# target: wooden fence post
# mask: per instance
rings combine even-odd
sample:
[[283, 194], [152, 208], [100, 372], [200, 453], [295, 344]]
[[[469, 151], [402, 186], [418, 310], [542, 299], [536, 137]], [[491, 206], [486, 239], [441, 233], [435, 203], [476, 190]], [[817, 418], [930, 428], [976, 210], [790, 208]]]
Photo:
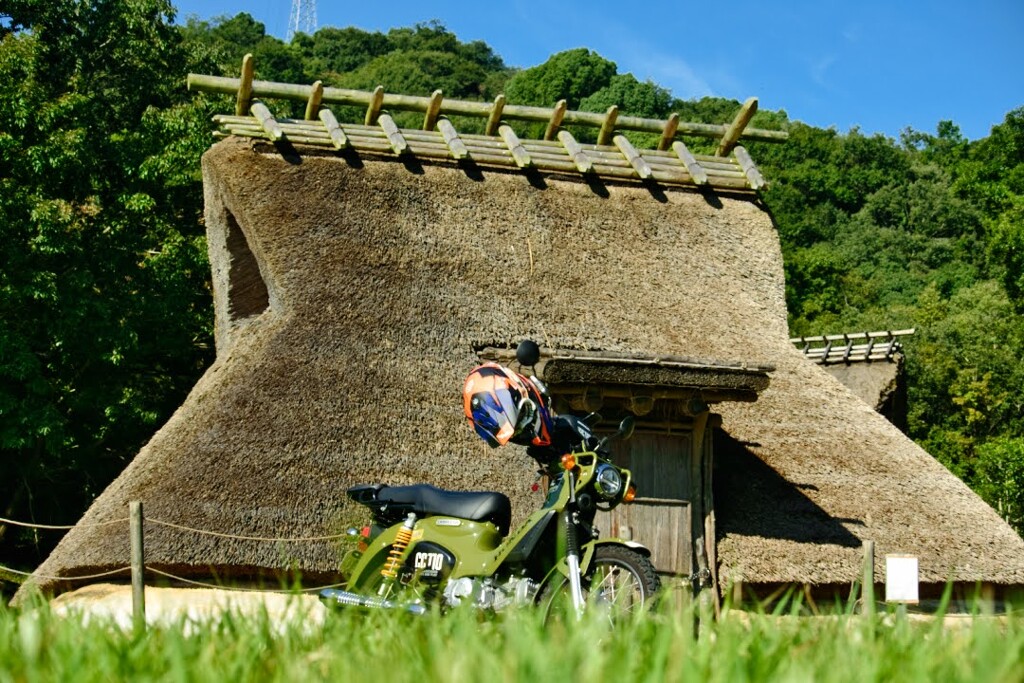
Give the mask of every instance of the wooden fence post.
[[133, 609], [133, 622], [136, 630], [143, 630], [146, 624], [145, 601], [144, 568], [143, 506], [141, 501], [130, 501], [131, 570]]
[[863, 542], [863, 562], [861, 594], [862, 606], [861, 608], [862, 614], [869, 615], [874, 613], [875, 609], [874, 574], [874, 542], [869, 540]]

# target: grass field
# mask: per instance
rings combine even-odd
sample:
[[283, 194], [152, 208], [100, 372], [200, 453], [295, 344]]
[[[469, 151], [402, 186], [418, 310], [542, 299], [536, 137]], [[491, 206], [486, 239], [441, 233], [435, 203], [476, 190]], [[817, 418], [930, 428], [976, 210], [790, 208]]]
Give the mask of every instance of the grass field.
[[275, 681], [320, 680], [434, 683], [470, 681], [612, 681], [616, 683], [678, 681], [1024, 681], [1024, 617], [980, 617], [953, 628], [938, 621], [919, 623], [894, 614], [803, 617], [730, 612], [720, 620], [697, 622], [691, 612], [663, 607], [631, 623], [610, 627], [597, 618], [546, 628], [537, 613], [527, 609], [486, 617], [469, 612], [419, 618], [393, 613], [333, 612], [323, 627], [278, 623], [265, 616], [253, 618], [227, 614], [217, 622], [153, 628], [137, 635], [106, 623], [53, 615], [45, 605], [22, 610], [0, 607], [0, 681]]

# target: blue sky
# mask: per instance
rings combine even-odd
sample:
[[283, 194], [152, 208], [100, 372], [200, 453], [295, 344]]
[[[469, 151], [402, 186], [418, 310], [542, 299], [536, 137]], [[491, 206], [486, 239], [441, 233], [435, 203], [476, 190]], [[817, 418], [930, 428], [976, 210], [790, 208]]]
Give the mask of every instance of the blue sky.
[[[585, 46], [616, 62], [620, 73], [631, 72], [640, 80], [650, 79], [685, 99], [713, 95], [743, 100], [756, 95], [762, 108], [786, 110], [791, 119], [844, 131], [856, 126], [867, 134], [879, 132], [894, 138], [906, 127], [933, 133], [939, 120], [953, 120], [970, 140], [982, 137], [1013, 108], [1024, 106], [1024, 0], [834, 1], [802, 2], [705, 2], [648, 0], [631, 6], [599, 0], [470, 2], [450, 0], [426, 2], [346, 2], [318, 0], [318, 26], [350, 26], [381, 31], [437, 19], [464, 41], [485, 40], [510, 66], [527, 67], [544, 62], [552, 53]], [[177, 0], [179, 23], [192, 13], [204, 19], [246, 11], [265, 24], [269, 34], [285, 38], [292, 0]]]

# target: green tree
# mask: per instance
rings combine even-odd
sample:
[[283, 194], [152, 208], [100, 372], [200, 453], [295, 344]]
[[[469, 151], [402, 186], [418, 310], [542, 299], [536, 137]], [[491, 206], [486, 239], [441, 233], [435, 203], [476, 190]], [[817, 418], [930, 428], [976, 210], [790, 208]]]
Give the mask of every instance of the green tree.
[[528, 104], [542, 106], [552, 106], [561, 99], [565, 99], [569, 108], [577, 109], [584, 98], [609, 85], [617, 67], [614, 63], [585, 48], [578, 48], [555, 54], [542, 64], [516, 73], [507, 83], [505, 93], [509, 101], [519, 104]]
[[[180, 401], [209, 359], [210, 318], [197, 158], [207, 143], [209, 110], [204, 98], [187, 99], [181, 88], [181, 73], [206, 54], [185, 45], [171, 23], [174, 9], [164, 0], [39, 2], [23, 2], [12, 10], [9, 32], [0, 43], [0, 111], [6, 120], [0, 141], [0, 345], [0, 511], [17, 518], [48, 522], [72, 523]], [[49, 548], [30, 535], [2, 529], [0, 560], [33, 561]]]
[[978, 447], [978, 476], [977, 489], [981, 496], [1008, 522], [1017, 529], [1019, 533], [1024, 534], [1024, 438], [996, 438]]

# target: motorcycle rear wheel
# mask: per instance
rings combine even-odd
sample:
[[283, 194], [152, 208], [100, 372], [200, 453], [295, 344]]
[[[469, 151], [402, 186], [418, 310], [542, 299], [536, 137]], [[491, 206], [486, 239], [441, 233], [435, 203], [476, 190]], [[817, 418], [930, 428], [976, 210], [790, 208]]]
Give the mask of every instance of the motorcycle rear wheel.
[[[612, 545], [598, 547], [583, 580], [583, 590], [586, 601], [585, 611], [598, 610], [605, 614], [612, 623], [628, 620], [641, 612], [652, 600], [659, 589], [661, 581], [648, 557], [626, 547]], [[563, 576], [547, 583], [538, 600], [547, 621], [559, 621], [575, 616], [568, 579]]]

